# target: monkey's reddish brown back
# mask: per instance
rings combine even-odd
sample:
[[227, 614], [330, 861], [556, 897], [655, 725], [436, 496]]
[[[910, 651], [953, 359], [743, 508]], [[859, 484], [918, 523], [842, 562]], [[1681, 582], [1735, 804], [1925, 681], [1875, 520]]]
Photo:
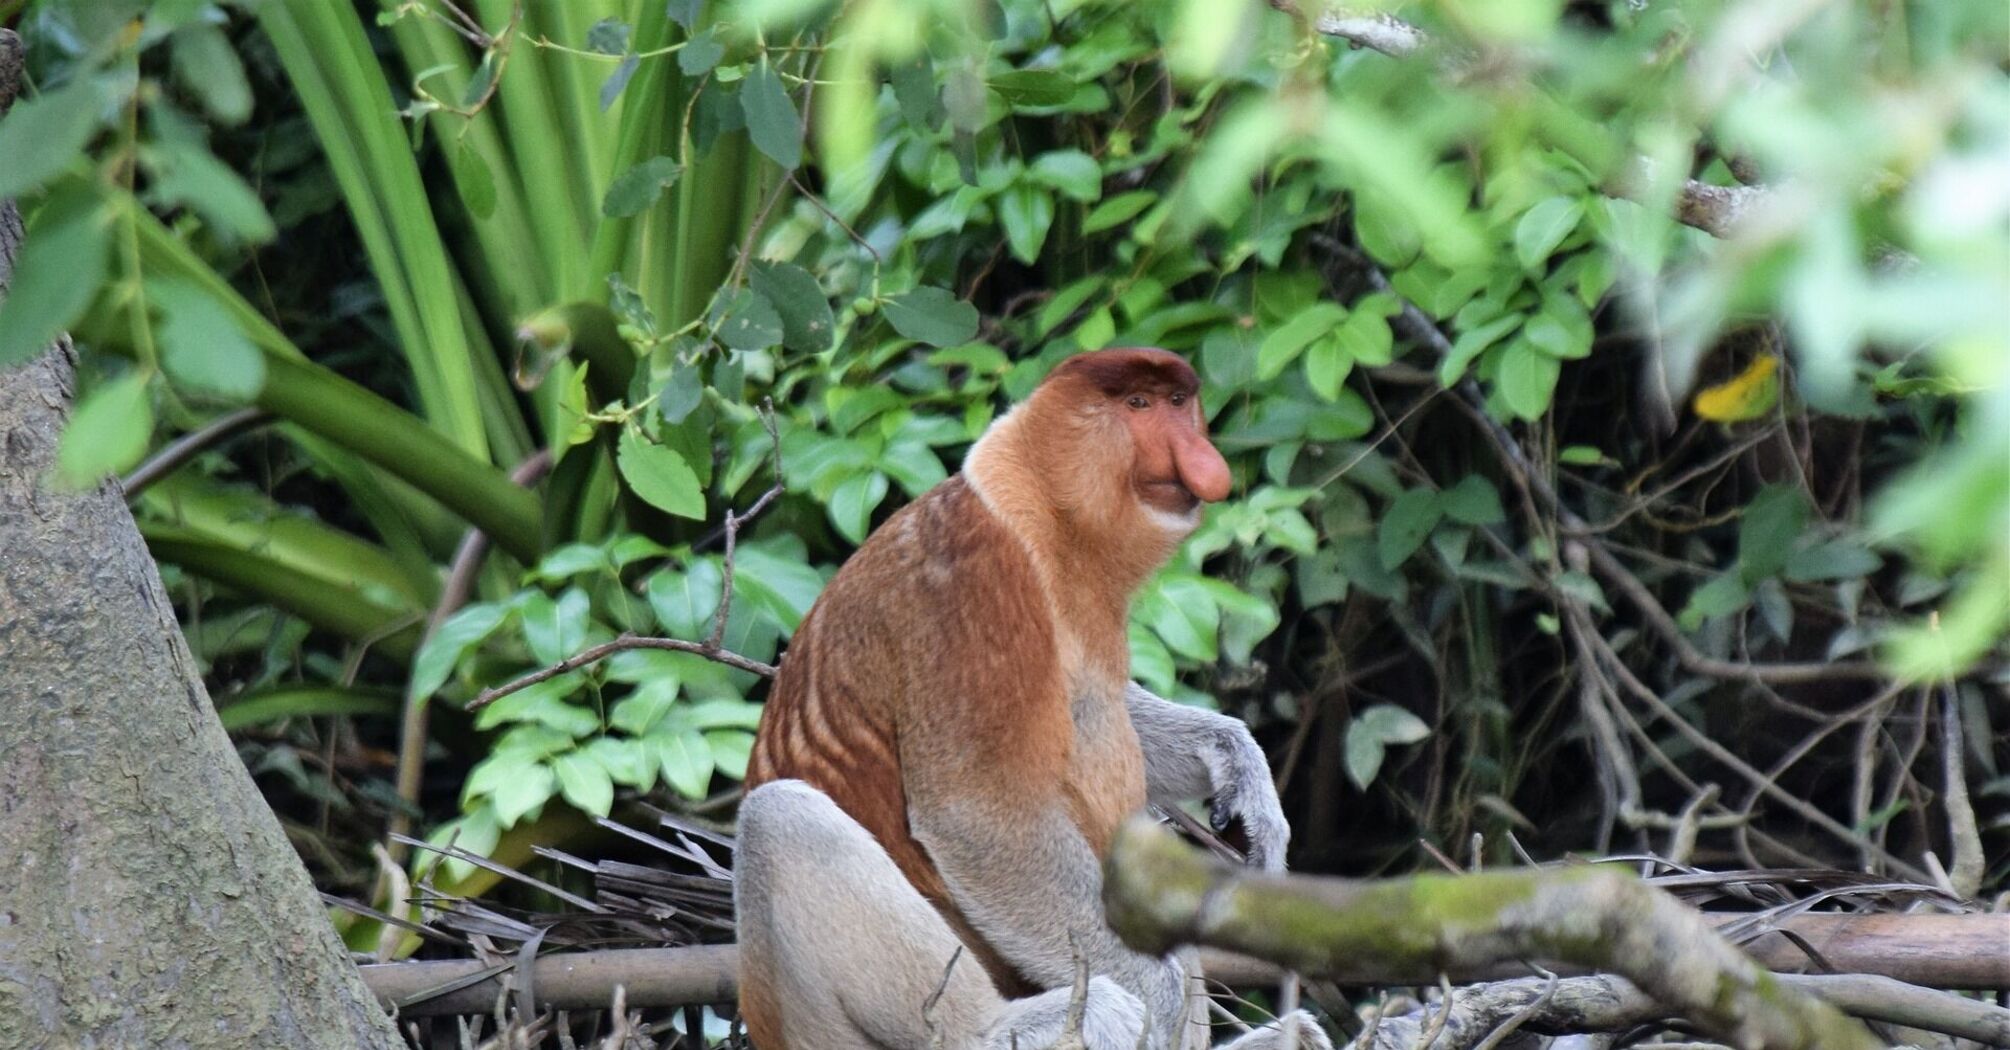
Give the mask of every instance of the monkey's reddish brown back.
[[[957, 805], [1058, 807], [1100, 856], [1117, 824], [1144, 804], [1142, 758], [1120, 698], [1128, 676], [1127, 610], [1132, 592], [1167, 559], [1204, 502], [1227, 494], [1228, 468], [1206, 438], [1194, 371], [1178, 356], [1157, 350], [1112, 350], [1071, 357], [973, 449], [966, 468], [890, 518], [836, 574], [789, 644], [762, 719], [746, 780], [749, 789], [775, 779], [799, 778], [827, 794], [876, 838], [910, 882], [941, 911], [1010, 996], [1024, 989], [954, 906], [940, 874], [910, 829], [911, 790], [902, 768], [917, 762], [962, 770]], [[1096, 708], [1093, 732], [1078, 731], [1080, 697]]]

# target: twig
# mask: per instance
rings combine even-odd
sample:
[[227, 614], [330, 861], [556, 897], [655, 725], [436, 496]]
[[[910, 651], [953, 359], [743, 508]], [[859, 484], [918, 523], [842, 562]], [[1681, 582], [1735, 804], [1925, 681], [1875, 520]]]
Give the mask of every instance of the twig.
[[507, 683], [485, 690], [463, 707], [470, 713], [513, 693], [602, 660], [619, 652], [642, 649], [666, 650], [694, 654], [734, 668], [768, 678], [775, 677], [776, 667], [715, 646], [678, 639], [625, 635], [609, 642], [589, 648], [555, 664], [529, 673]]
[[252, 407], [225, 414], [171, 442], [125, 477], [121, 484], [128, 501], [202, 452], [246, 431], [263, 425], [277, 417], [264, 409]]
[[[1358, 48], [1368, 48], [1396, 58], [1408, 57], [1428, 42], [1428, 37], [1422, 30], [1385, 12], [1371, 10], [1361, 11], [1340, 7], [1320, 10], [1310, 20], [1311, 27], [1320, 33], [1341, 39]], [[1304, 20], [1304, 16], [1295, 0], [1268, 0], [1271, 7]]]
[[728, 509], [724, 527], [724, 547], [722, 569], [722, 590], [712, 629], [705, 644], [716, 651], [723, 640], [734, 592], [734, 563], [737, 532], [747, 522], [759, 514], [785, 491], [785, 479], [782, 468], [780, 440], [772, 400], [764, 398], [760, 414], [764, 427], [771, 438], [774, 480], [773, 484], [746, 512], [737, 514]]

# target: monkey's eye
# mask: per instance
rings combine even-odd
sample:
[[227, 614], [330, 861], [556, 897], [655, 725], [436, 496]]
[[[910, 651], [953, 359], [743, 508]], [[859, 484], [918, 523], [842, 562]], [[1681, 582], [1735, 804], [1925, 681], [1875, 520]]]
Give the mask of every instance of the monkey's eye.
[[1150, 407], [1150, 401], [1145, 397], [1141, 395], [1132, 395], [1126, 400], [1129, 407], [1135, 410], [1143, 410]]
[[1187, 394], [1175, 392], [1169, 398], [1171, 404], [1176, 407], [1181, 407], [1187, 402]]

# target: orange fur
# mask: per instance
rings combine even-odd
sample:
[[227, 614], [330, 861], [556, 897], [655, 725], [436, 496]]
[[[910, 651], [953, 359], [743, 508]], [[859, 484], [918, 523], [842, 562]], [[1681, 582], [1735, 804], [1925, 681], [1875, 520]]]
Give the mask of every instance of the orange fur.
[[[835, 576], [792, 639], [763, 715], [745, 783], [749, 789], [779, 778], [800, 778], [828, 795], [877, 839], [907, 878], [946, 918], [1008, 997], [1029, 989], [959, 914], [926, 851], [910, 833], [908, 806], [917, 803], [907, 764], [924, 760], [967, 801], [992, 808], [1058, 803], [1100, 857], [1119, 822], [1145, 804], [1143, 758], [1121, 699], [1128, 679], [1128, 604], [1135, 590], [1169, 557], [1193, 522], [1199, 502], [1227, 495], [1228, 468], [1207, 440], [1193, 371], [1183, 360], [1163, 350], [1105, 350], [1068, 359], [971, 449], [963, 470], [886, 520]], [[761, 1035], [779, 1029], [761, 974], [742, 974], [742, 1010], [762, 1050], [785, 1050]]]

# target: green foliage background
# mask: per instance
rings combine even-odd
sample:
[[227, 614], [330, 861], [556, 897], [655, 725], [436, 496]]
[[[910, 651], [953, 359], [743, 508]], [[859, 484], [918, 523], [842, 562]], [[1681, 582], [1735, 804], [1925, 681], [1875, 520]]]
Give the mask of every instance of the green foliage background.
[[[1670, 816], [1700, 798], [1706, 859], [1875, 866], [1916, 877], [1930, 848], [1971, 892], [2004, 881], [2010, 589], [2010, 92], [2001, 4], [1452, 0], [1402, 5], [1420, 50], [1348, 47], [1349, 23], [1243, 0], [746, 2], [102, 3], [14, 2], [38, 90], [0, 124], [0, 194], [22, 194], [32, 228], [0, 325], [0, 368], [74, 330], [91, 370], [62, 459], [72, 483], [119, 472], [240, 405], [268, 412], [272, 425], [210, 447], [133, 498], [221, 709], [327, 885], [356, 890], [386, 819], [510, 860], [637, 795], [705, 806], [744, 772], [761, 682], [688, 652], [630, 651], [459, 715], [460, 700], [625, 632], [705, 640], [725, 589], [721, 522], [781, 480], [786, 493], [738, 537], [726, 647], [771, 663], [835, 566], [890, 512], [944, 478], [989, 420], [1065, 354], [1111, 345], [1164, 345], [1192, 358], [1237, 488], [1134, 605], [1133, 672], [1153, 690], [1245, 716], [1271, 748], [1306, 868], [1413, 867], [1417, 839], [1457, 852], [1479, 831], [1490, 857], [1657, 844]], [[1951, 725], [1974, 805], [1949, 809], [1940, 757]], [[448, 574], [469, 528], [495, 551]]]

